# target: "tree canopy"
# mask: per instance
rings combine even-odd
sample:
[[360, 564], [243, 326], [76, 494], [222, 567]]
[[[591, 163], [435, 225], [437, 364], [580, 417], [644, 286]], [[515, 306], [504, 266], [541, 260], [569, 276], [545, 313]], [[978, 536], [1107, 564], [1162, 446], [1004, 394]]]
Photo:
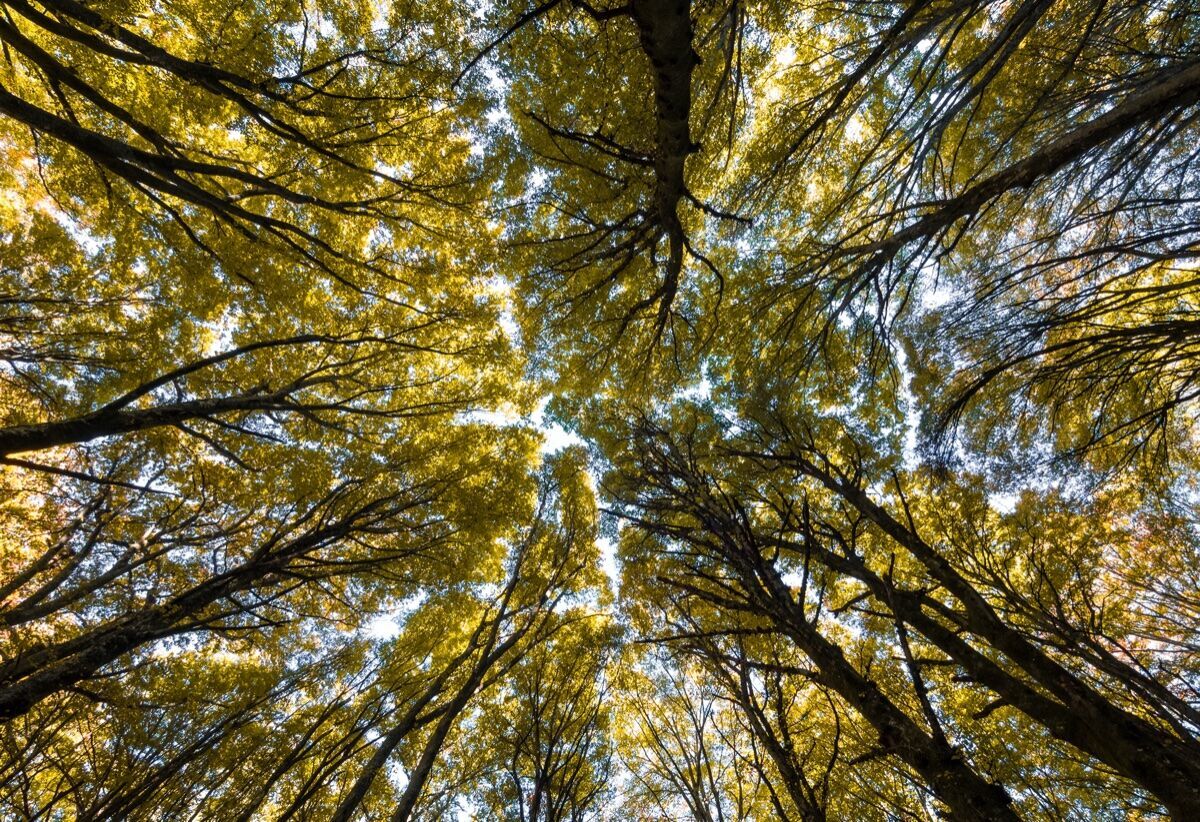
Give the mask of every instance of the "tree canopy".
[[0, 816], [22, 819], [438, 820], [985, 820], [1200, 819], [1200, 4], [1190, 0], [432, 0], [245, 0], [0, 0]]

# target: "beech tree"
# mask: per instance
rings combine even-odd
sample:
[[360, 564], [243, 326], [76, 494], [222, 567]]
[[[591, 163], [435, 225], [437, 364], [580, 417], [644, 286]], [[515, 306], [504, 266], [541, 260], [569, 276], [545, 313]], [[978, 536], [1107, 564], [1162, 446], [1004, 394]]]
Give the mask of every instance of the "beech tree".
[[[892, 474], [894, 514], [862, 488], [861, 464], [840, 465], [810, 439], [788, 439], [789, 446], [743, 448], [711, 429], [717, 444], [690, 433], [677, 441], [661, 429], [649, 428], [637, 445], [624, 499], [637, 526], [664, 542], [637, 545], [648, 557], [659, 601], [684, 641], [708, 640], [691, 649], [703, 658], [744, 671], [746, 648], [710, 644], [746, 633], [784, 636], [803, 656], [803, 665], [762, 662], [763, 669], [808, 680], [846, 702], [876, 732], [878, 749], [916, 770], [940, 801], [957, 814], [978, 818], [1009, 817], [1012, 798], [970, 767], [952, 706], [970, 702], [956, 683], [987, 697], [969, 719], [979, 721], [1006, 708], [1142, 787], [1180, 818], [1186, 817], [1192, 792], [1194, 691], [1173, 673], [1174, 646], [1194, 643], [1194, 628], [1139, 608], [1134, 587], [1119, 607], [1108, 593], [1119, 567], [1102, 565], [1100, 548], [1125, 538], [1118, 532], [1082, 528], [1085, 515], [1064, 501], [1032, 500], [1002, 525], [974, 487], [942, 488], [936, 503], [921, 496], [920, 482]], [[1160, 636], [1170, 650], [1135, 650], [1142, 635]], [[1167, 553], [1177, 548], [1143, 536], [1141, 551]], [[1123, 614], [1114, 623], [1109, 607]]]
[[485, 765], [466, 788], [473, 791], [480, 811], [495, 818], [573, 822], [601, 818], [612, 791], [609, 784], [614, 772], [611, 735], [615, 720], [611, 702], [612, 686], [607, 676], [617, 636], [601, 612], [579, 613], [580, 620], [560, 631], [553, 639], [534, 650], [513, 668], [505, 684], [492, 692], [493, 696], [474, 719], [476, 738], [468, 742], [462, 756]]
[[1200, 9], [1190, 0], [570, 0], [412, 3], [3, 0], [0, 42], [0, 808], [17, 819], [705, 819], [1200, 819], [1200, 533], [1197, 500], [1197, 130], [1200, 114]]

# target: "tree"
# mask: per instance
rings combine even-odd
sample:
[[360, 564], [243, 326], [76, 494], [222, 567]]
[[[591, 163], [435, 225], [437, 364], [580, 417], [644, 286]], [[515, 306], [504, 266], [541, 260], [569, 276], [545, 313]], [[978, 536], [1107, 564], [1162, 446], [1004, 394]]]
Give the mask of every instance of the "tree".
[[476, 733], [462, 757], [484, 763], [469, 790], [477, 797], [473, 803], [491, 818], [533, 822], [578, 822], [601, 818], [613, 772], [611, 685], [606, 680], [617, 635], [611, 626], [603, 624], [603, 614], [581, 614], [573, 624], [564, 627], [553, 640], [538, 647], [512, 669], [510, 676], [473, 720]]
[[[573, 0], [399, 3], [268, 0], [243, 5], [5, 0], [0, 26], [0, 802], [9, 816], [70, 818], [599, 818], [801, 819], [1200, 818], [1197, 551], [1196, 135], [1200, 102], [1200, 14], [1191, 0], [832, 0]], [[552, 455], [543, 424], [558, 424], [586, 442]]]
[[[512, 553], [504, 586], [493, 593], [496, 598], [472, 632], [463, 652], [450, 661], [434, 681], [438, 691], [446, 690], [443, 704], [435, 708], [429, 704], [437, 691], [427, 691], [384, 736], [332, 817], [338, 820], [350, 820], [397, 745], [406, 738], [417, 724], [436, 720], [415, 761], [407, 770], [407, 780], [391, 814], [393, 822], [403, 822], [411, 816], [447, 738], [469, 701], [501, 671], [512, 668], [531, 645], [545, 640], [562, 628], [562, 621], [554, 619], [554, 610], [573, 593], [583, 593], [595, 559], [587, 546], [594, 534], [594, 512], [589, 510], [587, 497], [580, 493], [578, 467], [566, 460], [558, 479], [565, 481], [563, 487], [550, 486], [551, 476], [545, 479], [534, 524]], [[562, 500], [562, 511], [545, 511], [556, 500]], [[445, 653], [444, 636], [435, 651]], [[450, 676], [460, 680], [452, 687], [447, 687]]]
[[653, 652], [632, 666], [622, 696], [628, 718], [621, 732], [623, 762], [633, 783], [624, 800], [624, 810], [635, 818], [660, 819], [691, 819], [711, 821], [752, 818], [761, 806], [761, 785], [755, 775], [746, 775], [739, 771], [739, 755], [746, 739], [730, 720], [730, 711], [684, 660]]
[[[859, 451], [840, 461], [811, 436], [751, 426], [744, 433], [710, 424], [680, 436], [647, 423], [629, 456], [615, 492], [638, 527], [666, 542], [642, 542], [654, 578], [676, 599], [708, 605], [718, 626], [737, 613], [751, 620], [745, 627], [785, 637], [803, 656], [805, 665], [789, 669], [843, 699], [877, 734], [879, 751], [909, 765], [953, 813], [976, 818], [1008, 818], [1011, 797], [972, 770], [965, 746], [979, 747], [969, 718], [956, 717], [952, 705], [970, 702], [953, 683], [965, 682], [990, 699], [974, 713], [975, 721], [1007, 708], [1146, 790], [1178, 818], [1186, 818], [1194, 801], [1194, 694], [1187, 680], [1173, 674], [1175, 650], [1193, 644], [1192, 631], [1107, 594], [1117, 568], [1103, 562], [1105, 544], [1128, 537], [1078, 525], [1087, 515], [1062, 502], [1039, 501], [1040, 509], [1020, 511], [1020, 519], [1041, 517], [1033, 531], [999, 526], [978, 489], [941, 483], [936, 503], [921, 495], [920, 485], [893, 474], [895, 514], [879, 504], [864, 486], [867, 461]], [[709, 627], [706, 620], [684, 634], [738, 634], [737, 628]], [[1142, 646], [1141, 635], [1153, 635], [1168, 643], [1161, 655]], [[1040, 536], [1048, 527], [1059, 537], [1051, 555]], [[1169, 552], [1171, 544], [1148, 543], [1146, 551]], [[895, 648], [889, 665], [878, 654]], [[709, 649], [705, 657], [721, 661], [722, 655]]]
[[[0, 435], [5, 474], [3, 712], [8, 721], [5, 805], [17, 815], [145, 816], [169, 812], [236, 817], [334, 810], [347, 774], [360, 767], [380, 727], [435, 754], [458, 712], [536, 625], [562, 579], [547, 578], [542, 601], [528, 561], [517, 560], [509, 591], [520, 600], [496, 613], [477, 599], [500, 571], [497, 551], [523, 527], [540, 543], [531, 493], [535, 440], [525, 432], [481, 424], [462, 414], [502, 402], [523, 405], [518, 359], [495, 326], [498, 304], [466, 273], [473, 253], [464, 239], [480, 175], [465, 137], [454, 136], [475, 105], [465, 92], [452, 109], [432, 94], [455, 46], [433, 31], [418, 41], [416, 9], [394, 9], [393, 27], [373, 28], [371, 14], [282, 4], [233, 11], [180, 7], [171, 15], [16, 3], [0, 25], [7, 55], [1, 92], [6, 163], [3, 424]], [[380, 661], [360, 634], [372, 618], [441, 587], [426, 620], [480, 620], [455, 650], [444, 633], [426, 651], [449, 667], [416, 667], [406, 657], [423, 647], [419, 630], [392, 663]], [[253, 780], [238, 763], [269, 738], [277, 747]], [[439, 155], [411, 150], [429, 141], [442, 145]], [[402, 795], [412, 804], [423, 780]]]
[[[705, 368], [746, 388], [766, 380], [788, 380], [799, 390], [819, 390], [824, 376], [865, 358], [874, 374], [907, 382], [907, 369], [937, 368], [913, 384], [928, 407], [928, 432], [935, 437], [960, 419], [981, 435], [1021, 422], [1024, 446], [1052, 429], [1060, 455], [1094, 454], [1103, 465], [1175, 447], [1191, 407], [1190, 267], [1195, 241], [1194, 187], [1195, 15], [1189, 5], [928, 3], [886, 5], [852, 2], [832, 4], [689, 3], [691, 48], [698, 56], [690, 102], [697, 151], [687, 154], [680, 219], [687, 240], [682, 269], [669, 262], [655, 284], [641, 271], [646, 259], [630, 213], [650, 213], [644, 177], [663, 153], [651, 137], [671, 121], [632, 90], [654, 90], [652, 43], [643, 60], [627, 44], [638, 5], [549, 4], [536, 16], [516, 17], [513, 50], [562, 56], [561, 41], [581, 54], [632, 54], [619, 65], [572, 64], [569, 74], [631, 89], [632, 97], [588, 107], [543, 86], [515, 83], [509, 104], [543, 183], [517, 245], [533, 248], [527, 298], [528, 327], [543, 335], [556, 328], [554, 350], [603, 353], [595, 380], [609, 371], [652, 373], [665, 359], [667, 388]], [[565, 389], [589, 370], [587, 358], [560, 355]], [[633, 319], [657, 305], [668, 313], [642, 317], [652, 333], [638, 335]], [[513, 57], [515, 76], [534, 69], [533, 58]], [[906, 362], [895, 361], [894, 346], [910, 346]], [[606, 345], [629, 332], [628, 345]]]
[[[395, 637], [373, 640], [359, 631], [330, 629], [331, 614], [296, 615], [240, 634], [226, 628], [210, 638], [157, 646], [153, 653], [124, 653], [126, 670], [108, 671], [46, 698], [55, 710], [35, 706], [9, 727], [5, 765], [11, 775], [43, 784], [83, 785], [86, 790], [15, 792], [4, 799], [11, 811], [33, 816], [69, 808], [78, 815], [153, 815], [175, 806], [179, 813], [248, 818], [267, 815], [289, 818], [295, 814], [350, 818], [358, 808], [399, 807], [389, 814], [403, 820], [417, 803], [439, 753], [476, 696], [504, 681], [521, 659], [581, 619], [573, 600], [590, 596], [599, 579], [592, 539], [595, 518], [580, 478], [578, 460], [565, 455], [543, 473], [530, 525], [499, 553], [482, 552], [483, 566], [469, 564], [455, 576], [453, 553], [435, 560], [422, 579], [409, 581], [421, 596], [397, 616], [402, 622]], [[402, 760], [408, 781], [399, 786], [383, 776], [385, 766]], [[84, 734], [93, 741], [93, 749], [75, 752], [73, 740]], [[416, 577], [422, 568], [406, 556], [400, 567]], [[103, 777], [87, 777], [88, 768], [98, 768]], [[497, 564], [505, 574], [495, 580]]]

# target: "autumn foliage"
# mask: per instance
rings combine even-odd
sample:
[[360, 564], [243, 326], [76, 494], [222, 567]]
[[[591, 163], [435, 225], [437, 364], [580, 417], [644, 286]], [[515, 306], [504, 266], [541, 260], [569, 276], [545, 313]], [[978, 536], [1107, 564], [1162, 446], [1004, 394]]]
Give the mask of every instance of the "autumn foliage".
[[0, 64], [0, 817], [17, 819], [378, 820], [1058, 820], [1200, 818], [1200, 6], [1190, 0], [601, 0], [377, 2], [362, 0], [1, 0]]

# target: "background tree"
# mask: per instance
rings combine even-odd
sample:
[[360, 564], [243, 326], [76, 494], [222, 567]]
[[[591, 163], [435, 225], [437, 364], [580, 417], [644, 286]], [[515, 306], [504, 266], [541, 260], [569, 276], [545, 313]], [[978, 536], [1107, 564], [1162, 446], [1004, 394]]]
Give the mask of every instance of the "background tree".
[[612, 738], [613, 702], [609, 674], [618, 634], [603, 614], [584, 615], [524, 658], [473, 718], [474, 733], [461, 757], [480, 763], [469, 792], [480, 813], [492, 818], [528, 822], [578, 822], [604, 818], [605, 808], [614, 793], [611, 784], [614, 778]]
[[[1189, 314], [1196, 218], [1192, 204], [1197, 30], [1192, 4], [938, 3], [689, 4], [691, 94], [690, 137], [699, 148], [686, 156], [679, 213], [686, 241], [682, 267], [656, 265], [638, 228], [660, 163], [674, 156], [656, 141], [664, 119], [651, 33], [634, 42], [639, 4], [546, 4], [524, 12], [497, 6], [497, 70], [510, 72], [509, 111], [529, 163], [514, 164], [507, 192], [532, 191], [511, 240], [522, 253], [512, 277], [522, 285], [527, 334], [538, 349], [555, 350], [561, 387], [585, 396], [610, 373], [647, 376], [667, 366], [661, 389], [720, 373], [742, 387], [782, 380], [779, 390], [824, 391], [825, 375], [864, 368], [869, 379], [908, 384], [921, 398], [930, 439], [941, 439], [958, 422], [990, 452], [1056, 438], [1050, 454], [1074, 459], [1088, 452], [1098, 468], [1168, 454], [1186, 440], [1192, 405]], [[536, 74], [544, 55], [568, 61], [569, 73], [630, 95], [594, 103], [520, 78]]]
[[711, 821], [758, 818], [766, 806], [761, 775], [752, 770], [742, 770], [740, 756], [748, 740], [732, 719], [729, 708], [705, 680], [703, 673], [683, 659], [660, 652], [649, 652], [631, 666], [620, 695], [625, 720], [620, 731], [622, 761], [631, 783], [623, 799], [622, 812], [639, 819], [691, 819]]

